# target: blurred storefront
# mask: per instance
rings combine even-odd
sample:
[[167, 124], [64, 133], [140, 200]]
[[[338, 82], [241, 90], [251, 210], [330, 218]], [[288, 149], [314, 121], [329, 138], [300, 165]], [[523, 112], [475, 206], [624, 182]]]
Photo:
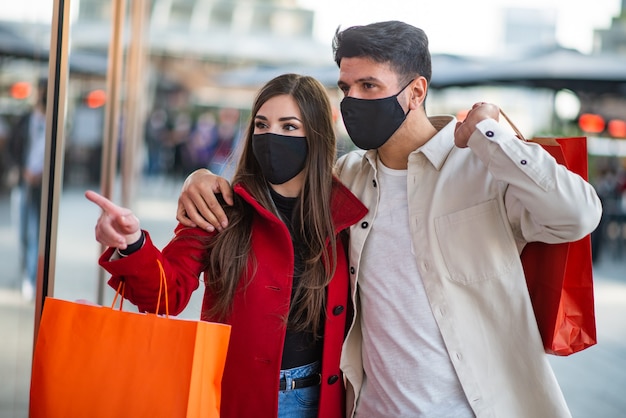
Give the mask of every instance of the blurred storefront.
[[[235, 144], [257, 86], [224, 86], [218, 77], [228, 71], [255, 66], [303, 65], [312, 68], [330, 63], [330, 47], [313, 40], [313, 12], [299, 7], [295, 0], [234, 1], [218, 0], [54, 0], [23, 0], [24, 6], [0, 5], [0, 154], [0, 195], [3, 221], [0, 225], [3, 240], [15, 243], [19, 218], [16, 164], [6, 147], [16, 121], [34, 105], [37, 79], [47, 78], [46, 149], [40, 223], [37, 286], [33, 297], [21, 293], [23, 279], [19, 251], [4, 252], [0, 282], [0, 310], [5, 343], [0, 351], [0, 374], [4, 378], [0, 395], [0, 417], [27, 417], [30, 369], [34, 337], [45, 297], [82, 298], [106, 304], [110, 297], [97, 263], [97, 254], [83, 251], [94, 247], [91, 227], [78, 232], [79, 240], [73, 244], [66, 243], [82, 220], [77, 218], [74, 227], [57, 221], [76, 209], [60, 207], [61, 196], [91, 187], [132, 208], [144, 178], [177, 175], [178, 185], [188, 171], [217, 161], [190, 161], [190, 156], [200, 155], [189, 147], [213, 141], [212, 153], [224, 158]], [[70, 244], [76, 275], [56, 275], [57, 268], [68, 260], [57, 260], [58, 246]], [[92, 277], [76, 277], [90, 271]]]

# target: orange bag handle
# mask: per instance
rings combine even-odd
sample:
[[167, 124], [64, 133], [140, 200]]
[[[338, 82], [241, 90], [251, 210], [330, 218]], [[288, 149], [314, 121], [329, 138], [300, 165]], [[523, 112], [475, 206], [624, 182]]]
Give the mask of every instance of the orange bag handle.
[[117, 299], [121, 294], [121, 297], [119, 309], [121, 312], [122, 308], [124, 299], [125, 281], [121, 280], [116, 291], [111, 307], [111, 309], [114, 309]]
[[[165, 287], [165, 313], [166, 317], [169, 317], [169, 307], [166, 276], [164, 269], [160, 260], [156, 260], [159, 267], [160, 275], [160, 281], [159, 292], [157, 302], [156, 310], [155, 314], [158, 314], [159, 310], [162, 292]], [[116, 291], [111, 307], [112, 310], [114, 308], [118, 298], [121, 296], [119, 309], [121, 312], [122, 308], [124, 299], [125, 282], [121, 280]]]
[[168, 299], [167, 284], [166, 277], [164, 269], [160, 260], [156, 260], [159, 267], [160, 273], [160, 282], [159, 291], [156, 310], [157, 315], [159, 311], [160, 301], [163, 288], [165, 288], [165, 311], [166, 317], [169, 317], [169, 308]]

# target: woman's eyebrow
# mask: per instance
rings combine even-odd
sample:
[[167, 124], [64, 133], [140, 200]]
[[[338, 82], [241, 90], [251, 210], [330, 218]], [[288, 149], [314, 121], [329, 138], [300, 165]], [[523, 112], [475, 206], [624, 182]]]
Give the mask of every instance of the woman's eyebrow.
[[[281, 122], [292, 120], [296, 120], [297, 121], [302, 122], [298, 117], [292, 116], [287, 116], [277, 119]], [[257, 115], [256, 114], [255, 119], [260, 119], [266, 121], [268, 120], [268, 118], [262, 115]]]

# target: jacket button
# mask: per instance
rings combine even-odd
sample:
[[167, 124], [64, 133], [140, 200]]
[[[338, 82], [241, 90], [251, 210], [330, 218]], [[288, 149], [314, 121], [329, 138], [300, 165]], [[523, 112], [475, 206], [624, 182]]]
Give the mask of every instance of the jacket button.
[[355, 274], [355, 269], [354, 267], [350, 267], [350, 272], [351, 274]]
[[364, 229], [368, 227], [369, 223], [368, 225], [368, 222], [365, 221], [361, 223], [361, 227]]
[[337, 375], [333, 375], [329, 377], [327, 381], [329, 385], [330, 384], [331, 385], [335, 383], [339, 380], [339, 377]]
[[493, 131], [488, 131], [484, 134], [489, 138], [494, 137], [494, 135], [495, 135]]
[[372, 180], [373, 184], [373, 187], [377, 187], [377, 183], [375, 179]]
[[527, 164], [527, 160], [524, 159], [519, 162], [523, 165], [526, 165]]
[[337, 316], [341, 314], [344, 310], [344, 306], [339, 305], [333, 308], [333, 315]]

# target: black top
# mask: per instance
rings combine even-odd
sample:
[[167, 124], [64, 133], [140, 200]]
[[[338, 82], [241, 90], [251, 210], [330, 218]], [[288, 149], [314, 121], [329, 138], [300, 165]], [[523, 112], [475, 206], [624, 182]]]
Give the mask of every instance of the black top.
[[[288, 325], [286, 333], [281, 366], [281, 369], [289, 369], [305, 365], [321, 360], [323, 340], [321, 337], [314, 341], [312, 331], [295, 331]], [[294, 234], [292, 222], [293, 212], [298, 198], [287, 198], [277, 193], [270, 188], [271, 196], [278, 211], [283, 218], [291, 234], [294, 251], [294, 271], [292, 289], [292, 302], [304, 268], [305, 246], [298, 235]]]

